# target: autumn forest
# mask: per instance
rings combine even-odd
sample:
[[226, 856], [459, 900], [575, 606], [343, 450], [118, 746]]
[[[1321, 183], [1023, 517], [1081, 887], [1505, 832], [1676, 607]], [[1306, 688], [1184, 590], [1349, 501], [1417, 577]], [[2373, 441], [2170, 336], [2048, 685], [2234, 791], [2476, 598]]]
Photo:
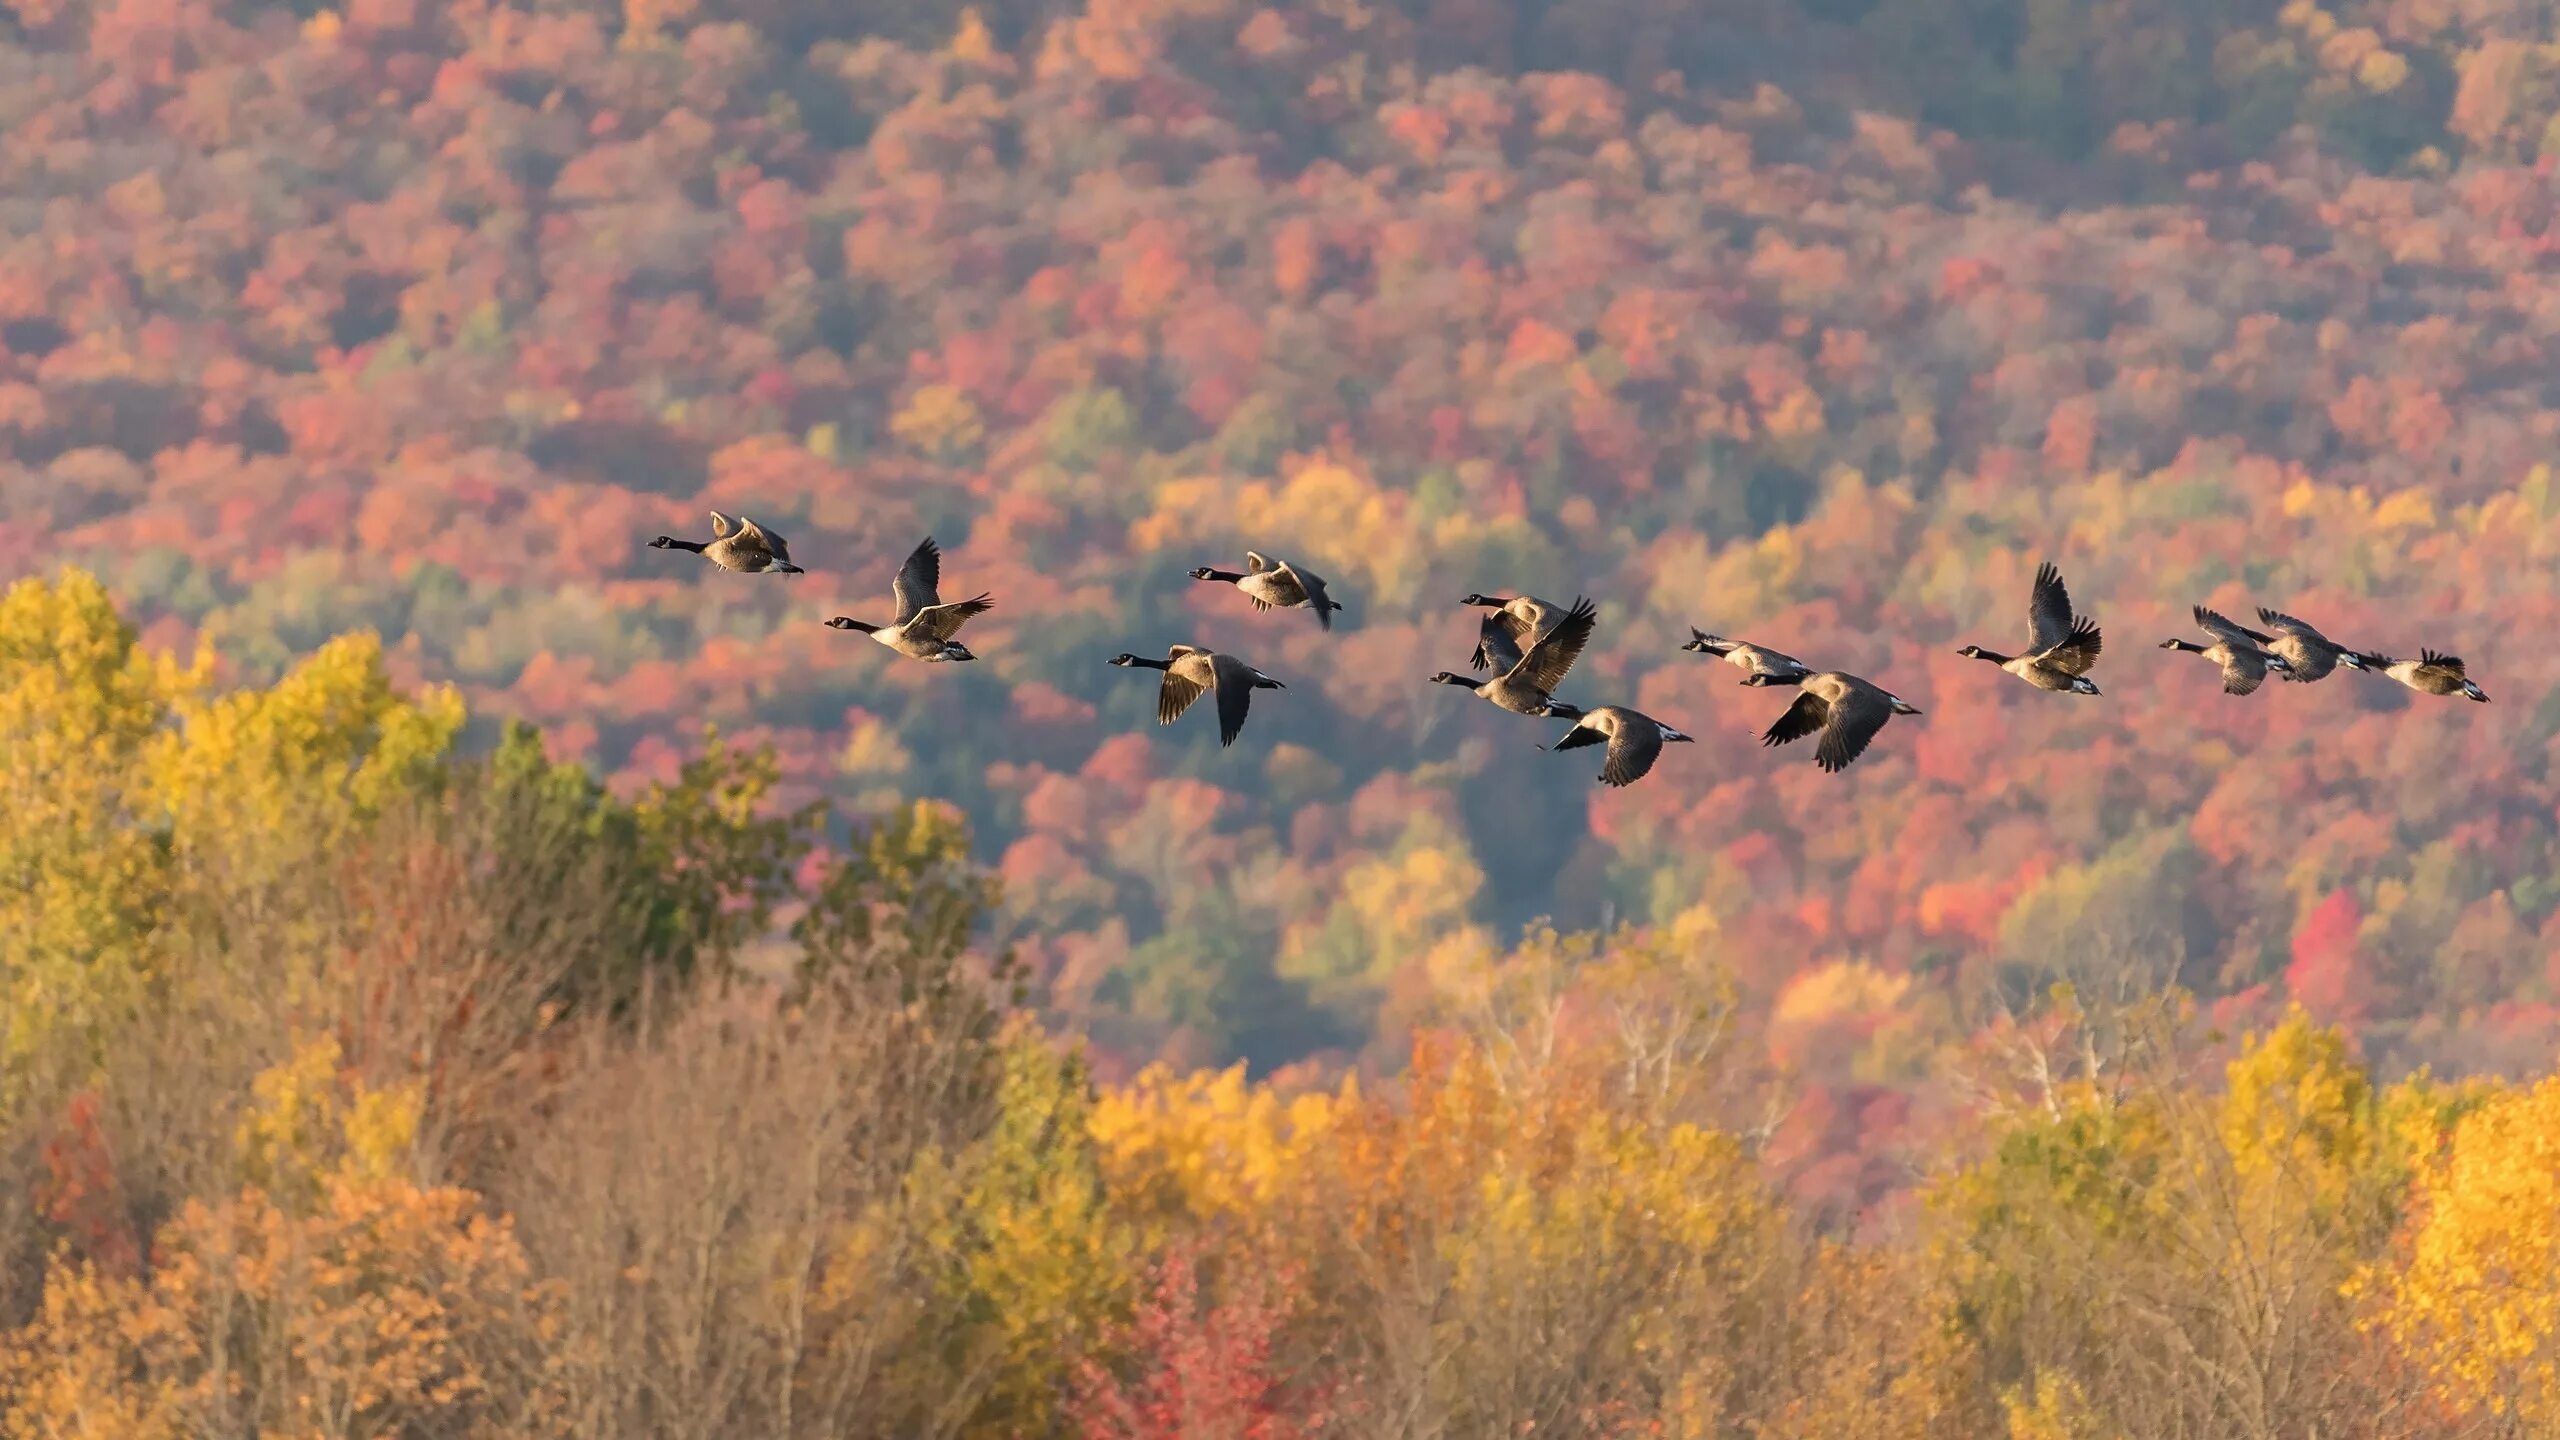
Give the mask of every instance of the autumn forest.
[[[2529, 1437], [2560, 1428], [2560, 654], [2560, 13], [2522, 0], [881, 0], [0, 0], [0, 1436], [8, 1440], [551, 1437], [1948, 1437]], [[1625, 791], [1533, 722], [1423, 682], [1474, 645], [1473, 591], [1593, 597], [1600, 616], [1564, 698], [1631, 704], [1696, 736]], [[2353, 672], [2226, 697], [2205, 667], [2154, 649], [2196, 606], [2298, 613], [2361, 650], [2461, 654], [2495, 704], [2444, 703]], [[1921, 707], [1839, 775], [1753, 741], [1788, 700], [1681, 646], [1695, 625], [1874, 678]], [[2050, 559], [2107, 634], [2099, 698], [2036, 693], [1955, 651], [2020, 641], [2029, 580]], [[820, 622], [886, 612], [892, 573], [931, 534], [949, 598], [992, 592], [968, 665], [918, 665]], [[1187, 640], [1235, 652], [1282, 680], [1232, 749], [1104, 659]], [[1308, 564], [1344, 605], [1331, 630], [1188, 577], [1256, 548]], [[772, 526], [807, 575], [731, 575], [648, 539], [707, 535], [712, 509]]]

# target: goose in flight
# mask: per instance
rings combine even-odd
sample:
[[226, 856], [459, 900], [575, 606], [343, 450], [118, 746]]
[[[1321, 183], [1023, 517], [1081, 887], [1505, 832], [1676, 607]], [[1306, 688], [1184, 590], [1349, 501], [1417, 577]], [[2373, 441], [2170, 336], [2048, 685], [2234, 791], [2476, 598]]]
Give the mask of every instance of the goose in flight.
[[1843, 672], [1818, 672], [1793, 680], [1758, 674], [1745, 677], [1744, 685], [1796, 685], [1800, 692], [1792, 705], [1761, 736], [1764, 746], [1780, 745], [1820, 732], [1815, 761], [1823, 771], [1837, 773], [1859, 757], [1891, 717], [1923, 713], [1915, 707], [1866, 680]]
[[2257, 690], [2268, 672], [2289, 673], [2293, 664], [2283, 656], [2261, 649], [2246, 630], [2211, 609], [2198, 604], [2192, 611], [2198, 624], [2217, 639], [2210, 647], [2175, 638], [2162, 642], [2162, 648], [2200, 655], [2220, 667], [2225, 693], [2243, 697]]
[[1747, 677], [1753, 675], [1765, 675], [1780, 679], [1798, 678], [1813, 673], [1811, 668], [1796, 658], [1768, 648], [1707, 633], [1691, 627], [1692, 639], [1681, 647], [1682, 651], [1703, 653], [1743, 669]]
[[2043, 690], [2097, 696], [2102, 692], [2086, 676], [2101, 651], [2101, 629], [2086, 616], [2074, 617], [2067, 590], [2057, 568], [2048, 561], [2038, 570], [2030, 598], [2030, 651], [2014, 657], [1969, 644], [1957, 653], [1989, 662]]
[[1191, 645], [1175, 644], [1162, 661], [1123, 652], [1107, 663], [1126, 668], [1146, 668], [1163, 672], [1158, 699], [1158, 724], [1171, 724], [1205, 693], [1215, 692], [1222, 746], [1232, 746], [1246, 721], [1251, 691], [1258, 689], [1285, 689], [1283, 684], [1236, 657]]
[[940, 551], [929, 535], [910, 555], [893, 582], [896, 610], [892, 624], [881, 626], [838, 615], [827, 622], [829, 627], [862, 632], [902, 655], [925, 662], [963, 662], [977, 659], [971, 649], [953, 637], [970, 618], [993, 608], [986, 593], [966, 601], [944, 604], [938, 594]]
[[2484, 704], [2491, 698], [2474, 682], [2467, 677], [2464, 661], [2459, 657], [2423, 649], [2418, 660], [2396, 659], [2376, 653], [2357, 654], [2358, 668], [2383, 675], [2411, 689], [2427, 694], [2448, 697], [2458, 695]]
[[1343, 607], [1330, 599], [1324, 579], [1288, 561], [1275, 561], [1250, 549], [1246, 553], [1247, 570], [1241, 572], [1204, 566], [1189, 571], [1193, 580], [1234, 584], [1259, 610], [1313, 607], [1321, 625], [1329, 631], [1333, 613]]
[[1564, 608], [1534, 596], [1501, 597], [1472, 593], [1460, 603], [1474, 607], [1492, 607], [1481, 623], [1479, 643], [1471, 658], [1472, 667], [1479, 670], [1495, 667], [1503, 651], [1495, 647], [1506, 640], [1511, 653], [1523, 652], [1564, 614]]
[[1541, 749], [1560, 751], [1605, 743], [1607, 747], [1598, 783], [1623, 788], [1651, 771], [1666, 742], [1689, 743], [1694, 738], [1629, 707], [1607, 705], [1584, 711], [1563, 737]]
[[682, 550], [703, 555], [721, 568], [742, 573], [806, 573], [790, 561], [787, 542], [780, 536], [764, 529], [751, 519], [742, 515], [734, 526], [728, 517], [716, 510], [709, 513], [715, 538], [709, 542], [692, 542], [660, 534], [650, 542], [651, 548]]
[[[1467, 677], [1443, 670], [1429, 677], [1430, 682], [1468, 687], [1496, 705], [1517, 714], [1558, 718], [1580, 718], [1580, 708], [1553, 701], [1552, 692], [1560, 685], [1587, 642], [1596, 619], [1596, 607], [1587, 599], [1578, 597], [1574, 605], [1501, 674], [1490, 680]], [[1490, 630], [1479, 648], [1479, 655], [1500, 643]]]
[[2323, 679], [2341, 664], [2354, 669], [2365, 669], [2364, 656], [2332, 641], [2304, 620], [2260, 606], [2257, 616], [2276, 634], [2272, 635], [2243, 628], [2243, 633], [2268, 652], [2286, 659], [2289, 668], [2281, 672], [2286, 680], [2307, 683]]

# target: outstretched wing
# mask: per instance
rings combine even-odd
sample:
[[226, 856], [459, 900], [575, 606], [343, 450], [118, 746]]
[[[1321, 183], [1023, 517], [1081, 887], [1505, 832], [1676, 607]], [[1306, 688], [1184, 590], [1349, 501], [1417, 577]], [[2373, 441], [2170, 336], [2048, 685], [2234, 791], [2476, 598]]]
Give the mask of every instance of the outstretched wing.
[[1623, 787], [1641, 778], [1652, 769], [1663, 747], [1660, 726], [1648, 718], [1630, 713], [1622, 717], [1611, 740], [1600, 778], [1604, 784]]
[[966, 601], [930, 606], [916, 612], [907, 623], [907, 635], [921, 635], [947, 641], [971, 618], [992, 608], [991, 596], [984, 594]]
[[2070, 601], [2066, 587], [2057, 567], [2048, 561], [2038, 568], [2030, 600], [2031, 644], [2029, 653], [2048, 651], [2069, 641], [2074, 628]]
[[[1471, 658], [1474, 668], [1485, 669], [1489, 666], [1506, 672], [1517, 664], [1535, 630], [1535, 621], [1506, 609], [1497, 609], [1487, 613], [1480, 626], [1479, 645]], [[1504, 655], [1511, 657], [1506, 663], [1495, 663]]]
[[2277, 632], [2299, 635], [2324, 644], [2328, 644], [2327, 638], [2315, 627], [2293, 616], [2261, 606], [2256, 613], [2262, 622]]
[[1811, 691], [1801, 691], [1793, 702], [1761, 736], [1763, 746], [1774, 746], [1795, 741], [1823, 729], [1829, 717], [1831, 705], [1819, 695]]
[[763, 528], [751, 519], [742, 514], [739, 518], [741, 536], [763, 546], [775, 558], [786, 563], [790, 562], [787, 542], [781, 537]]
[[1252, 550], [1245, 551], [1248, 573], [1257, 573], [1274, 568], [1268, 558]]
[[2262, 683], [2266, 673], [2264, 653], [2235, 646], [2229, 649], [2223, 664], [2223, 687], [2228, 695], [2245, 696], [2254, 692]]
[[923, 610], [939, 605], [938, 589], [940, 552], [934, 539], [928, 535], [912, 552], [893, 581], [893, 591], [897, 607], [892, 624], [905, 624]]
[[2216, 611], [2198, 604], [2193, 609], [2193, 616], [2200, 627], [2222, 640], [2245, 646], [2260, 643], [2264, 638], [2238, 625]]
[[1836, 773], [1858, 758], [1892, 715], [1891, 706], [1882, 695], [1868, 690], [1856, 690], [1833, 705], [1817, 749], [1817, 763], [1824, 771]]
[[2085, 616], [2075, 620], [2066, 638], [2059, 644], [2044, 652], [2040, 658], [2047, 667], [2073, 677], [2085, 675], [2098, 659], [2102, 646], [2101, 629]]
[[1216, 695], [1222, 745], [1232, 745], [1244, 726], [1257, 673], [1250, 666], [1230, 655], [1215, 653], [1208, 657]]
[[1588, 724], [1588, 716], [1580, 720], [1559, 739], [1543, 748], [1554, 751], [1582, 748], [1603, 743], [1609, 738]]
[[1596, 606], [1585, 597], [1578, 597], [1565, 617], [1539, 637], [1509, 673], [1512, 678], [1525, 681], [1544, 693], [1552, 694], [1564, 679], [1587, 642], [1596, 622]]
[[2423, 665], [2443, 670], [2458, 678], [2464, 677], [2465, 663], [2462, 658], [2422, 648], [2420, 657]]
[[715, 540], [728, 538], [734, 527], [729, 518], [720, 512], [714, 510], [709, 512]]
[[1339, 607], [1330, 601], [1326, 585], [1322, 578], [1297, 566], [1292, 562], [1282, 562], [1275, 567], [1277, 571], [1299, 587], [1316, 613], [1323, 628], [1331, 629], [1331, 613]]
[[1172, 724], [1207, 690], [1215, 672], [1200, 673], [1203, 667], [1187, 664], [1189, 658], [1207, 653], [1188, 646], [1174, 646], [1170, 652], [1171, 662], [1164, 672], [1159, 692], [1158, 720], [1160, 724]]

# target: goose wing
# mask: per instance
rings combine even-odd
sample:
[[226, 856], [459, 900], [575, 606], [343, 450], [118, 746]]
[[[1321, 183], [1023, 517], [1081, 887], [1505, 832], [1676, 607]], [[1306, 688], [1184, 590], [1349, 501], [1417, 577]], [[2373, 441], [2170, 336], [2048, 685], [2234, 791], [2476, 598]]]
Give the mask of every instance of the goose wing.
[[2293, 616], [2261, 606], [2256, 612], [2262, 623], [2279, 633], [2299, 636], [2326, 647], [2336, 648], [2321, 631], [2308, 623]]
[[938, 591], [940, 551], [934, 539], [928, 535], [912, 552], [892, 582], [896, 606], [893, 624], [902, 625], [915, 618], [919, 612], [940, 605]]
[[1187, 645], [1176, 645], [1168, 651], [1170, 663], [1163, 673], [1159, 694], [1158, 717], [1160, 724], [1172, 724], [1215, 682], [1214, 668], [1196, 661], [1209, 653]]
[[1794, 701], [1760, 737], [1765, 747], [1789, 743], [1822, 730], [1830, 717], [1831, 703], [1813, 690], [1802, 690]]
[[2085, 616], [2073, 620], [2071, 629], [2061, 642], [2046, 650], [2038, 657], [2044, 665], [2063, 674], [2075, 677], [2085, 675], [2098, 659], [2102, 646], [2101, 629]]
[[2050, 651], [2068, 642], [2075, 629], [2069, 595], [2058, 568], [2049, 561], [2040, 566], [2035, 578], [2030, 600], [2031, 654]]
[[1753, 673], [1763, 673], [1779, 677], [1806, 675], [1812, 673], [1810, 667], [1793, 656], [1753, 644], [1744, 644], [1737, 647], [1729, 658]]
[[2192, 613], [2199, 626], [2219, 639], [2239, 647], [2252, 647], [2266, 638], [2238, 625], [2216, 611], [2198, 604]]
[[709, 513], [715, 540], [728, 538], [734, 527], [729, 518], [718, 510], [713, 510]]
[[790, 564], [790, 559], [787, 542], [781, 537], [763, 528], [756, 522], [742, 514], [739, 518], [741, 538], [762, 547], [777, 560]]
[[1325, 582], [1322, 578], [1297, 566], [1292, 562], [1281, 562], [1274, 567], [1277, 573], [1295, 585], [1317, 614], [1321, 626], [1330, 631], [1332, 611], [1337, 607], [1330, 601]]
[[1664, 747], [1660, 724], [1635, 712], [1609, 707], [1615, 712], [1609, 745], [1600, 778], [1607, 785], [1623, 787], [1647, 775]]
[[1581, 748], [1604, 743], [1608, 738], [1596, 723], [1607, 707], [1587, 712], [1559, 739], [1543, 748], [1553, 751]]
[[1520, 663], [1524, 652], [1509, 631], [1488, 622], [1473, 658], [1473, 665], [1478, 669], [1491, 668], [1499, 672], [1507, 673]]
[[2259, 688], [2267, 672], [2264, 653], [2244, 644], [2227, 643], [2223, 647], [2222, 674], [2225, 693], [2235, 696], [2246, 696]]
[[2456, 678], [2465, 678], [2465, 663], [2462, 658], [2422, 647], [2420, 657], [2423, 666], [2444, 671]]
[[[1486, 669], [1501, 651], [1496, 649], [1497, 644], [1507, 646], [1507, 652], [1515, 656], [1524, 652], [1538, 632], [1548, 606], [1527, 596], [1488, 613], [1481, 622], [1479, 644], [1472, 658], [1473, 668]], [[1493, 667], [1507, 671], [1509, 664]]]
[[928, 606], [915, 612], [905, 623], [905, 633], [911, 636], [922, 636], [947, 641], [971, 618], [992, 608], [991, 596], [983, 594], [966, 601]]
[[1231, 655], [1217, 653], [1207, 656], [1216, 697], [1222, 745], [1232, 745], [1240, 733], [1247, 717], [1251, 694], [1260, 675], [1254, 668]]
[[1836, 773], [1858, 758], [1892, 715], [1891, 704], [1884, 694], [1871, 686], [1861, 683], [1850, 686], [1831, 706], [1816, 753], [1817, 765], [1827, 772]]
[[1566, 615], [1530, 646], [1519, 663], [1508, 672], [1510, 677], [1535, 686], [1541, 693], [1552, 694], [1564, 679], [1587, 642], [1596, 621], [1596, 606], [1585, 597], [1578, 597]]

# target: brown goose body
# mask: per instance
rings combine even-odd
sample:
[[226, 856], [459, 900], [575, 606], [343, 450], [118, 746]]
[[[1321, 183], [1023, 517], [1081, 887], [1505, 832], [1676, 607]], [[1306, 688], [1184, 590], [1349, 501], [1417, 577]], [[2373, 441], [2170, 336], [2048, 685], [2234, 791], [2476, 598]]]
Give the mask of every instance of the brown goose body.
[[1562, 737], [1542, 749], [1559, 751], [1606, 743], [1607, 749], [1597, 783], [1623, 788], [1646, 775], [1653, 768], [1665, 743], [1689, 743], [1694, 738], [1629, 707], [1608, 705], [1585, 711]]
[[2217, 638], [2210, 647], [2175, 638], [2163, 642], [2161, 648], [2200, 655], [2220, 668], [2224, 692], [2234, 696], [2246, 696], [2257, 690], [2268, 672], [2289, 673], [2292, 663], [2285, 657], [2260, 648], [2248, 632], [2211, 609], [2198, 604], [2192, 611], [2199, 625]]
[[1814, 673], [1810, 667], [1796, 658], [1763, 646], [1710, 634], [1691, 627], [1693, 639], [1681, 647], [1683, 651], [1703, 653], [1721, 659], [1743, 670], [1747, 684], [1749, 676], [1760, 675], [1785, 680]]
[[[1510, 666], [1488, 681], [1441, 671], [1428, 678], [1433, 683], [1464, 686], [1499, 707], [1517, 714], [1559, 718], [1579, 718], [1580, 709], [1554, 701], [1553, 695], [1589, 639], [1596, 617], [1596, 606], [1581, 597]], [[1503, 652], [1505, 637], [1489, 632], [1479, 644], [1478, 656]]]
[[1799, 692], [1793, 704], [1761, 735], [1763, 745], [1775, 746], [1820, 733], [1815, 762], [1823, 771], [1837, 773], [1859, 757], [1892, 716], [1921, 714], [1917, 708], [1863, 678], [1841, 672], [1818, 672], [1793, 680], [1757, 675], [1746, 677], [1745, 685], [1795, 685]]
[[990, 597], [984, 594], [966, 601], [944, 604], [938, 594], [940, 552], [934, 539], [928, 535], [911, 554], [892, 583], [896, 606], [894, 622], [881, 627], [840, 615], [828, 621], [830, 627], [864, 632], [877, 642], [909, 658], [932, 663], [973, 661], [978, 657], [954, 636], [969, 619], [993, 607]]
[[1251, 550], [1246, 552], [1247, 570], [1233, 571], [1203, 566], [1189, 572], [1194, 580], [1231, 583], [1260, 609], [1313, 608], [1322, 627], [1331, 629], [1332, 615], [1342, 607], [1330, 598], [1324, 579], [1286, 560], [1276, 561]]
[[1171, 725], [1204, 694], [1215, 695], [1222, 746], [1231, 746], [1240, 733], [1248, 714], [1251, 691], [1258, 689], [1282, 689], [1286, 686], [1235, 656], [1185, 644], [1171, 645], [1165, 660], [1152, 660], [1124, 652], [1107, 663], [1126, 668], [1146, 668], [1163, 672], [1158, 699], [1158, 724]]
[[652, 548], [684, 550], [704, 556], [723, 569], [741, 573], [806, 573], [790, 560], [787, 541], [742, 515], [734, 525], [722, 512], [710, 512], [715, 539], [709, 542], [691, 542], [660, 534], [650, 542]]
[[2418, 659], [2396, 659], [2376, 653], [2358, 653], [2359, 667], [2382, 675], [2417, 692], [2442, 697], [2458, 696], [2486, 704], [2489, 698], [2477, 683], [2468, 678], [2464, 662], [2460, 657], [2423, 649]]
[[1986, 661], [2042, 690], [2096, 696], [2102, 692], [2085, 676], [2099, 656], [2103, 644], [2100, 628], [2086, 616], [2074, 616], [2067, 591], [2057, 568], [2049, 562], [2040, 567], [2030, 597], [2030, 650], [2014, 657], [1967, 644], [1958, 654]]

